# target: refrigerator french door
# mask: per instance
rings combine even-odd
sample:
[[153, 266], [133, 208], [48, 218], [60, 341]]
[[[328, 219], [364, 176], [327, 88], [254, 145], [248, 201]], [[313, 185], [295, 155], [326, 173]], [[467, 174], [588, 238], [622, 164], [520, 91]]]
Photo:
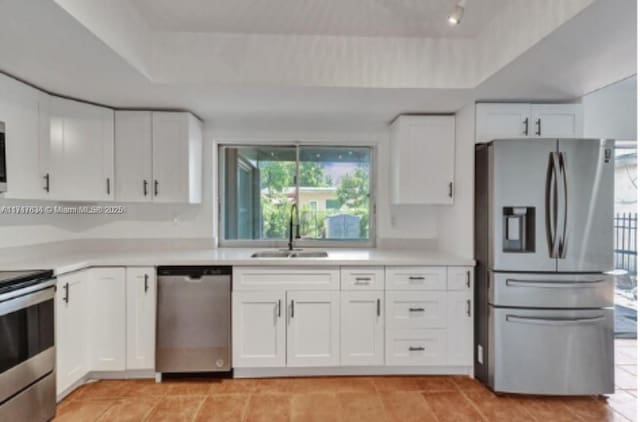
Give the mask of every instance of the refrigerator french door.
[[613, 269], [613, 141], [585, 139], [498, 140], [476, 147], [476, 219], [475, 248], [477, 261], [476, 320], [476, 376], [496, 391], [535, 394], [601, 394], [613, 391], [613, 277], [606, 273]]

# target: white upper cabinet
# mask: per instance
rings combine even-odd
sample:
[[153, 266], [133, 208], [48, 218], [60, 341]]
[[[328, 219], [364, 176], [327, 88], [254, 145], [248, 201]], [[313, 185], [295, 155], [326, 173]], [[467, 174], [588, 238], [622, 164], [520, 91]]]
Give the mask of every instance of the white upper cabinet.
[[125, 202], [147, 202], [152, 200], [152, 191], [151, 186], [153, 182], [152, 169], [152, 113], [148, 111], [115, 111], [115, 200]]
[[51, 96], [50, 119], [50, 134], [47, 154], [48, 162], [46, 175], [49, 189], [47, 198], [62, 200], [97, 201], [108, 201], [113, 199], [114, 185], [114, 113], [111, 109]]
[[182, 112], [152, 112], [153, 157], [152, 161], [153, 175], [152, 192], [154, 201], [169, 203], [200, 203], [202, 190], [202, 131], [200, 122], [190, 113]]
[[476, 122], [477, 142], [487, 142], [494, 139], [528, 137], [533, 133], [530, 115], [530, 104], [477, 104], [476, 113]]
[[0, 121], [4, 122], [6, 134], [6, 157], [8, 184], [4, 198], [38, 199], [45, 196], [40, 170], [40, 116], [41, 101], [46, 100], [38, 90], [7, 76], [0, 74]]
[[582, 119], [582, 106], [578, 104], [555, 104], [549, 105], [535, 104], [531, 106], [531, 119], [533, 126], [533, 135], [538, 137], [549, 138], [570, 138], [581, 137], [583, 124]]
[[488, 142], [494, 139], [519, 138], [574, 138], [582, 136], [582, 106], [578, 104], [539, 104], [517, 103], [478, 103], [476, 107], [476, 142]]
[[117, 111], [115, 120], [116, 144], [115, 176], [116, 180], [116, 200], [126, 202], [197, 203], [201, 202], [202, 166], [202, 135], [200, 122], [190, 113], [182, 112]]
[[391, 143], [390, 147], [391, 153], [391, 195], [393, 204], [453, 204], [454, 185], [455, 121], [455, 116], [399, 116], [392, 125]]

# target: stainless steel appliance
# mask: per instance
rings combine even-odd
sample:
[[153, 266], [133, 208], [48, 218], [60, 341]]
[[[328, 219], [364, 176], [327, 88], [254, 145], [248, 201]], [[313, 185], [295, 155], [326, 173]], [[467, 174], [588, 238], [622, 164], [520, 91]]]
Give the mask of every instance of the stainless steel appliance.
[[157, 341], [156, 352], [156, 372], [163, 373], [207, 372], [230, 371], [231, 365], [231, 267], [158, 267]]
[[609, 140], [579, 139], [495, 140], [488, 144], [476, 145], [475, 194], [475, 253], [478, 264], [476, 268], [475, 376], [497, 392], [560, 395], [579, 395], [612, 393], [614, 389], [613, 325], [614, 321], [613, 301], [614, 279], [607, 272], [613, 269], [613, 259], [614, 143]]
[[7, 173], [6, 150], [5, 126], [4, 122], [0, 122], [0, 192], [7, 192]]
[[46, 421], [53, 418], [56, 406], [55, 383], [54, 309], [55, 280], [51, 271], [0, 271], [0, 421]]

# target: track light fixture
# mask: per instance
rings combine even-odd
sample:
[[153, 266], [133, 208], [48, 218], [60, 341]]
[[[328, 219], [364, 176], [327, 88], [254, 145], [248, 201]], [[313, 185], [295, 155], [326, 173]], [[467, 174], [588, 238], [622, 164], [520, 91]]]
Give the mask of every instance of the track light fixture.
[[448, 17], [448, 21], [450, 25], [458, 25], [462, 20], [464, 13], [466, 2], [466, 0], [459, 0], [454, 6], [452, 11]]

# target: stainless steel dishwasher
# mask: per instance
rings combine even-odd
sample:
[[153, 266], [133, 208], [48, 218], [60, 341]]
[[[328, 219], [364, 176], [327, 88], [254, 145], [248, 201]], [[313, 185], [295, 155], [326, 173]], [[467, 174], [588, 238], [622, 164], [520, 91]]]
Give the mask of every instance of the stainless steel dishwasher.
[[231, 369], [231, 267], [179, 266], [164, 266], [158, 268], [157, 330], [156, 353], [156, 373], [174, 373], [228, 371]]

